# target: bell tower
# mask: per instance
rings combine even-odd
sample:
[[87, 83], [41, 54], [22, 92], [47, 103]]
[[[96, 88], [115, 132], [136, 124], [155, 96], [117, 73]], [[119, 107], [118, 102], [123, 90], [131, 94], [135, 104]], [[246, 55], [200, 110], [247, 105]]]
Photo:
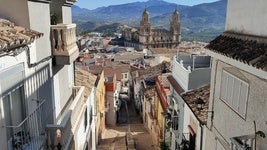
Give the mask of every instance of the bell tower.
[[152, 38], [151, 37], [151, 25], [149, 15], [150, 17], [149, 13], [146, 8], [145, 9], [142, 15], [142, 20], [140, 21], [139, 36], [139, 42], [142, 43], [144, 49], [145, 48], [149, 48], [149, 43], [150, 43]]
[[149, 35], [151, 30], [150, 16], [149, 13], [146, 8], [145, 9], [142, 15], [142, 20], [140, 22], [140, 33], [143, 35]]
[[172, 21], [170, 23], [170, 31], [172, 35], [172, 39], [175, 43], [176, 40], [176, 42], [180, 42], [181, 37], [180, 24], [179, 12], [178, 12], [177, 8], [176, 8], [172, 15]]

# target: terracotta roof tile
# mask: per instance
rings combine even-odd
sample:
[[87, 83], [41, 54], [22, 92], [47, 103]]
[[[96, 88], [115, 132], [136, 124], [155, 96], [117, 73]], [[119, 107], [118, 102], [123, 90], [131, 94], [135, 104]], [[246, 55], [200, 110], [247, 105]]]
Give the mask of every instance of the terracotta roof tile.
[[170, 93], [170, 91], [169, 87], [164, 87], [164, 86], [161, 80], [160, 79], [159, 75], [157, 78], [156, 76], [156, 90], [159, 97], [160, 102], [163, 109], [166, 111], [168, 107], [167, 98], [167, 97]]
[[91, 90], [95, 84], [97, 78], [98, 77], [92, 74], [87, 71], [79, 69], [76, 69], [75, 72], [75, 85], [80, 86], [85, 86], [85, 92], [84, 97], [87, 99], [91, 91]]
[[104, 70], [104, 76], [107, 77], [114, 76], [114, 74], [116, 74], [116, 78], [119, 82], [121, 79], [121, 71], [118, 69], [116, 69], [108, 67], [104, 67], [103, 72]]
[[177, 54], [177, 49], [173, 49], [159, 48], [152, 48], [149, 50], [151, 50], [153, 54]]
[[[267, 71], [267, 47], [266, 38], [262, 37], [258, 37], [247, 35], [242, 35], [233, 33], [229, 33], [225, 32], [216, 38], [207, 45], [206, 48], [215, 52], [226, 56], [242, 62], [255, 67], [262, 70]], [[265, 40], [265, 42], [260, 42], [263, 41]]]
[[[163, 73], [163, 71], [168, 71], [166, 72], [170, 71], [170, 62], [163, 62], [160, 64], [147, 69], [139, 70], [138, 69], [138, 74], [139, 76], [137, 77], [144, 78], [145, 78], [158, 75]], [[133, 78], [135, 78], [134, 75]]]
[[147, 99], [148, 98], [155, 96], [155, 86], [151, 86], [151, 87], [145, 89], [144, 91], [144, 95]]
[[15, 24], [7, 20], [3, 19], [0, 18], [0, 52], [5, 52], [13, 48], [18, 47], [23, 45], [28, 44], [32, 42], [38, 38], [40, 38], [43, 34], [33, 30], [24, 28], [20, 26], [15, 26]]
[[[187, 92], [181, 95], [185, 102], [189, 107], [195, 115], [201, 122], [205, 124], [207, 120], [207, 113], [209, 104], [210, 86], [211, 85], [207, 85], [207, 86]], [[198, 110], [196, 105], [195, 102], [198, 98], [201, 98], [205, 103], [202, 110]]]

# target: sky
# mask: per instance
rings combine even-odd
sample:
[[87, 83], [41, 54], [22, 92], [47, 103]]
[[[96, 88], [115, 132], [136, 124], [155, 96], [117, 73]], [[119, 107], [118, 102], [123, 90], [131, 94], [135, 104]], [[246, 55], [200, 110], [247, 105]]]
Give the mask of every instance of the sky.
[[[122, 4], [135, 2], [140, 1], [140, 2], [144, 1], [148, 1], [146, 0], [78, 0], [75, 4], [82, 8], [93, 9], [100, 7], [112, 5]], [[165, 0], [163, 1], [174, 3], [181, 5], [187, 5], [191, 6], [196, 5], [202, 3], [207, 3], [217, 1], [219, 0]]]

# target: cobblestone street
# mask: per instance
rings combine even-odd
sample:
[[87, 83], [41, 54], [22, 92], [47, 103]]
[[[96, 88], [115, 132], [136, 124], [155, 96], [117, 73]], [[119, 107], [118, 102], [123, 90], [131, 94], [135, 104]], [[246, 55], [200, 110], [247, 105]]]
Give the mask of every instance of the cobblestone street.
[[[119, 114], [118, 122], [117, 126], [107, 126], [106, 130], [103, 136], [103, 138], [100, 142], [97, 148], [99, 150], [125, 150], [127, 149], [126, 140], [126, 135], [127, 131], [131, 131], [131, 135], [135, 142], [136, 149], [139, 150], [155, 150], [159, 149], [155, 147], [152, 141], [152, 139], [150, 135], [143, 125], [141, 121], [140, 116], [138, 116], [135, 110], [133, 102], [129, 101], [127, 106], [123, 101]], [[128, 109], [128, 114], [127, 112]]]

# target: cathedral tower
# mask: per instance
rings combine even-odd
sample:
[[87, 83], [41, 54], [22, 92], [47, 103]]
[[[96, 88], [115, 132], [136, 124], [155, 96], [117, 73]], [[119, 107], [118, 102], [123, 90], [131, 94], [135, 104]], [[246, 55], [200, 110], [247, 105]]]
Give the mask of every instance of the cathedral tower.
[[148, 9], [145, 9], [142, 15], [142, 20], [140, 22], [140, 28], [139, 41], [144, 44], [145, 47], [147, 47], [147, 45], [151, 40], [150, 36], [151, 30], [150, 16], [148, 11], [146, 10]]
[[145, 9], [142, 15], [142, 20], [140, 22], [140, 30], [141, 34], [146, 35], [150, 33], [151, 29], [150, 17], [148, 16], [150, 16], [148, 11], [146, 10], [148, 9]]
[[172, 18], [172, 20], [170, 24], [170, 31], [172, 35], [172, 41], [176, 42], [175, 41], [181, 42], [180, 41], [181, 37], [180, 24], [179, 11], [178, 13], [177, 7], [173, 13]]

